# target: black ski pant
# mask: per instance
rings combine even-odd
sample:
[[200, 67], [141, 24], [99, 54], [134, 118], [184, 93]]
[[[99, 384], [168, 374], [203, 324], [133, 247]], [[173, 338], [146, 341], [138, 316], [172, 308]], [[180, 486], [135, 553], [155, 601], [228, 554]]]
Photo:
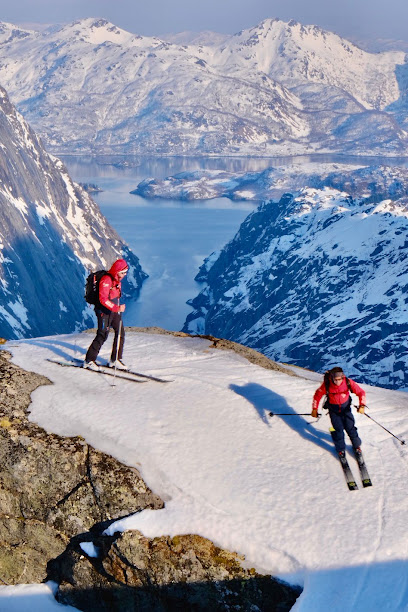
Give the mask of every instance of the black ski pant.
[[[118, 356], [118, 359], [122, 359], [125, 336], [124, 327], [121, 323], [121, 314], [112, 312], [106, 313], [98, 309], [95, 309], [95, 313], [97, 318], [98, 324], [97, 334], [88, 349], [85, 359], [88, 361], [95, 361], [103, 344], [107, 340], [111, 327], [114, 331], [114, 339], [111, 354], [111, 360], [114, 361]], [[120, 331], [119, 347], [118, 348], [119, 329]]]
[[350, 400], [341, 406], [327, 405], [332, 425], [335, 431], [331, 433], [337, 453], [345, 450], [345, 443], [344, 430], [346, 431], [354, 448], [361, 446], [361, 440], [358, 434], [351, 408], [351, 400]]

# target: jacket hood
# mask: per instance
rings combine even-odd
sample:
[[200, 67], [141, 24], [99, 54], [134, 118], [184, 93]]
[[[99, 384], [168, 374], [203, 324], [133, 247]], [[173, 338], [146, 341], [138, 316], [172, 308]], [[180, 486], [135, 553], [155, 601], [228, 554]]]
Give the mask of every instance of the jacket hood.
[[109, 271], [109, 274], [116, 279], [118, 272], [119, 272], [129, 267], [127, 263], [124, 259], [117, 259], [111, 267]]

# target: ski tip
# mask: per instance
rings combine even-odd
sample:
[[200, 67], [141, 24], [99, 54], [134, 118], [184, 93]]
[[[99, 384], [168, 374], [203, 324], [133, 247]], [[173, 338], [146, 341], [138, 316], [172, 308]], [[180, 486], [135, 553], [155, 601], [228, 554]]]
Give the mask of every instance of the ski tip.
[[356, 482], [352, 481], [350, 481], [347, 483], [349, 490], [358, 490], [358, 486]]

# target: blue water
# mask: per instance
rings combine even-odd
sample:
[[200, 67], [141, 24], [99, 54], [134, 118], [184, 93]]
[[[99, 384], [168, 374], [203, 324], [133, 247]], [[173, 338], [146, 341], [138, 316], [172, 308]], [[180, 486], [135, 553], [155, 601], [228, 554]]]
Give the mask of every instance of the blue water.
[[200, 285], [193, 280], [205, 257], [224, 246], [234, 236], [243, 220], [254, 208], [253, 204], [245, 202], [235, 202], [222, 198], [194, 203], [185, 203], [175, 200], [147, 200], [129, 193], [143, 179], [149, 177], [162, 177], [187, 169], [198, 169], [194, 162], [189, 164], [184, 160], [147, 160], [135, 167], [119, 167], [104, 165], [88, 158], [63, 158], [70, 174], [75, 181], [95, 183], [105, 191], [92, 196], [110, 223], [138, 256], [143, 269], [150, 277], [145, 281], [138, 301], [127, 303], [124, 318], [125, 325], [146, 326], [157, 326], [176, 331], [181, 329], [191, 308], [185, 302], [199, 293]]
[[308, 156], [269, 158], [190, 158], [186, 157], [164, 158], [119, 158], [66, 157], [62, 158], [75, 181], [95, 183], [104, 191], [93, 196], [108, 220], [139, 258], [142, 267], [149, 275], [136, 302], [128, 303], [124, 317], [125, 324], [139, 326], [159, 326], [171, 330], [180, 330], [191, 308], [185, 302], [199, 293], [200, 285], [193, 280], [205, 257], [222, 247], [233, 238], [243, 220], [254, 208], [253, 204], [246, 202], [232, 202], [225, 198], [189, 203], [172, 200], [147, 200], [129, 193], [142, 180], [149, 177], [162, 178], [179, 172], [203, 169], [224, 169], [232, 172], [259, 171], [269, 167], [305, 163], [313, 161], [346, 163], [359, 165], [363, 163], [373, 164], [406, 165], [408, 159], [389, 159], [326, 155], [322, 156]]

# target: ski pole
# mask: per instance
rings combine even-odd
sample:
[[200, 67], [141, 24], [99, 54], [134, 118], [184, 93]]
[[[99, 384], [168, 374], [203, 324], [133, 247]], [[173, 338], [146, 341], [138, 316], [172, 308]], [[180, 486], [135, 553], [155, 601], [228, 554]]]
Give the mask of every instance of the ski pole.
[[120, 320], [118, 333], [116, 351], [115, 365], [114, 372], [114, 377], [113, 386], [115, 386], [116, 373], [117, 369], [117, 365], [119, 349], [119, 345], [120, 341], [122, 324], [122, 316], [120, 313]]
[[398, 440], [401, 444], [401, 445], [405, 445], [407, 443], [403, 440], [402, 440], [397, 436], [390, 431], [382, 425], [372, 417], [366, 413], [364, 411], [365, 416], [366, 416], [370, 419], [387, 432], [392, 436]]
[[[269, 412], [269, 416], [311, 416], [311, 414], [309, 413], [279, 413]], [[321, 413], [318, 413], [317, 419], [321, 417]]]

